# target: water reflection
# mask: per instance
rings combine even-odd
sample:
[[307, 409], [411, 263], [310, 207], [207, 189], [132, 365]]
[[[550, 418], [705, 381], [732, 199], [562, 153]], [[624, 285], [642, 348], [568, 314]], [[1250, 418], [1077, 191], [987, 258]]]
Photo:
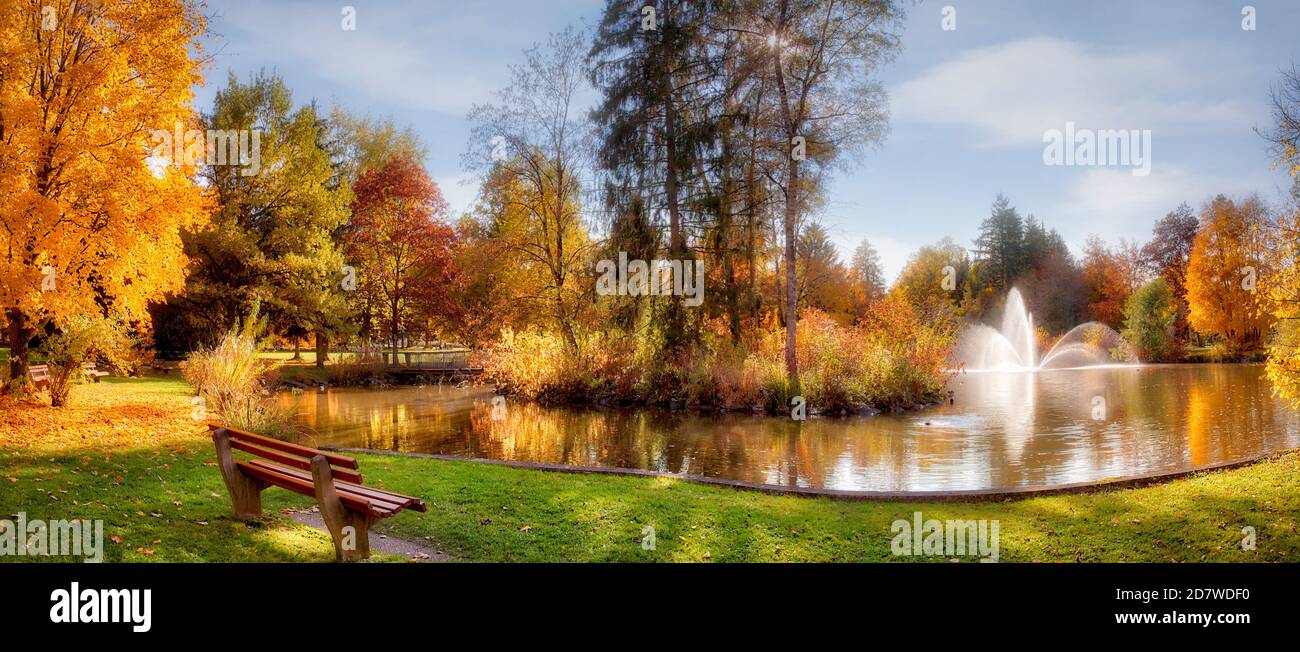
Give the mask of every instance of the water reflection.
[[713, 416], [653, 410], [605, 410], [548, 408], [512, 402], [494, 413], [490, 390], [434, 387], [381, 390], [335, 389], [280, 397], [283, 404], [298, 406], [300, 420], [314, 433], [313, 443], [497, 459], [670, 471], [786, 486], [866, 490], [950, 490], [1039, 486], [1175, 470], [1300, 446], [1300, 415], [1273, 398], [1261, 365], [1172, 365], [1064, 370], [1039, 373], [967, 373], [954, 381], [955, 403], [906, 414], [855, 418], [812, 418], [802, 423], [787, 419], [736, 414]]

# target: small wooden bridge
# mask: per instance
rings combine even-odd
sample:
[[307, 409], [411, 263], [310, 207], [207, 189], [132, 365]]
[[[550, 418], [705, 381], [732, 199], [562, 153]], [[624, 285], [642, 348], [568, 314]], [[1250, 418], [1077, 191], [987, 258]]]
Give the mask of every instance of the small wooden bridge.
[[437, 381], [469, 379], [475, 377], [483, 372], [482, 367], [471, 367], [469, 363], [469, 351], [464, 349], [449, 349], [451, 350], [383, 352], [383, 360], [390, 373], [402, 378], [410, 379], [422, 377]]

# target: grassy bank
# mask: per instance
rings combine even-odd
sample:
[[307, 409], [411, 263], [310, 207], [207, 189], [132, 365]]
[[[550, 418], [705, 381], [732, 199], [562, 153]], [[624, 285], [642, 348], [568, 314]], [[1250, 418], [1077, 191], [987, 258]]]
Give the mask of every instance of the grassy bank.
[[[431, 507], [427, 514], [407, 513], [384, 521], [380, 531], [429, 543], [468, 561], [890, 561], [890, 523], [921, 511], [927, 519], [999, 519], [1002, 561], [1300, 561], [1300, 455], [1293, 454], [1239, 469], [1206, 474], [1142, 489], [969, 504], [855, 503], [741, 492], [665, 479], [557, 474], [469, 463], [373, 455], [359, 456], [369, 484], [424, 497]], [[268, 519], [254, 528], [228, 518], [229, 503], [203, 429], [190, 418], [187, 386], [174, 377], [111, 381], [74, 388], [72, 405], [61, 412], [29, 402], [0, 404], [0, 519], [25, 511], [28, 517], [104, 519], [109, 561], [325, 561], [333, 558], [328, 536], [284, 518], [280, 510], [311, 505], [310, 499], [273, 488], [264, 493]], [[1242, 526], [1256, 528], [1257, 550], [1241, 551]], [[655, 528], [655, 550], [644, 550], [640, 542], [646, 526]]]

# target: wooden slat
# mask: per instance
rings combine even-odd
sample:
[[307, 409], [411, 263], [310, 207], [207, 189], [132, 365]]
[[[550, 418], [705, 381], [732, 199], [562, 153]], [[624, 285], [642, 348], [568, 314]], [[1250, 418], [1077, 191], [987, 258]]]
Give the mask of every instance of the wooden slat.
[[[292, 467], [310, 471], [311, 467], [310, 460], [300, 457], [279, 452], [254, 444], [236, 436], [231, 436], [230, 443], [233, 448]], [[356, 471], [331, 466], [331, 473], [337, 478], [347, 482], [362, 483], [363, 479], [361, 474]]]
[[[393, 506], [393, 511], [407, 508], [426, 513], [427, 507], [421, 499], [385, 491], [378, 489], [336, 480], [335, 485], [338, 491], [352, 493], [372, 501], [372, 503], [381, 502]], [[297, 477], [308, 482], [312, 481], [311, 473], [304, 473], [291, 469], [280, 469], [259, 460], [253, 460], [252, 464], [264, 467]]]
[[[256, 465], [246, 462], [240, 461], [235, 464], [241, 472], [279, 487], [315, 498], [315, 488], [313, 483], [301, 479], [290, 474], [292, 470], [286, 467], [270, 468], [266, 465]], [[349, 492], [338, 491], [339, 498], [345, 507], [351, 511], [382, 517], [391, 515], [392, 510], [383, 505], [372, 505], [370, 500]]]
[[231, 436], [264, 447], [310, 459], [316, 455], [324, 455], [331, 465], [350, 469], [358, 469], [360, 464], [353, 458], [335, 454], [266, 437], [214, 423], [209, 423], [210, 431], [225, 428]]

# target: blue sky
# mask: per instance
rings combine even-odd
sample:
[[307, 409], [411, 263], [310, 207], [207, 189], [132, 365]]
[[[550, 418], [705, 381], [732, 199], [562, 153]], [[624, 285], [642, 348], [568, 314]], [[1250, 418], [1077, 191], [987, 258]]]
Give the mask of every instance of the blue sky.
[[[891, 98], [891, 132], [881, 147], [862, 156], [852, 170], [835, 176], [822, 220], [846, 258], [862, 237], [876, 243], [891, 279], [914, 249], [947, 235], [968, 247], [997, 192], [1005, 193], [1023, 213], [1031, 213], [1058, 229], [1077, 252], [1088, 234], [1145, 241], [1153, 221], [1185, 200], [1196, 207], [1215, 194], [1259, 193], [1267, 201], [1279, 201], [1289, 184], [1285, 173], [1272, 169], [1266, 144], [1253, 130], [1268, 125], [1268, 91], [1282, 69], [1300, 61], [1300, 1], [1253, 0], [1256, 30], [1242, 29], [1242, 2], [1192, 1], [941, 0], [921, 2], [909, 10], [898, 57], [877, 73]], [[206, 111], [229, 69], [244, 77], [263, 67], [283, 75], [299, 102], [340, 103], [355, 111], [413, 124], [430, 148], [427, 166], [457, 212], [469, 206], [477, 189], [459, 163], [470, 131], [464, 115], [474, 103], [490, 101], [524, 48], [569, 24], [593, 26], [604, 4], [599, 0], [440, 2], [278, 0], [274, 2], [208, 0], [213, 34], [205, 46], [216, 57], [205, 87], [196, 90], [196, 105]], [[1080, 128], [1152, 130], [1151, 173], [1140, 178], [1124, 168], [1043, 165], [1043, 131], [1063, 128], [1068, 120]], [[341, 30], [341, 10], [346, 3], [356, 8], [357, 31]], [[955, 8], [956, 30], [940, 27], [946, 5]]]

